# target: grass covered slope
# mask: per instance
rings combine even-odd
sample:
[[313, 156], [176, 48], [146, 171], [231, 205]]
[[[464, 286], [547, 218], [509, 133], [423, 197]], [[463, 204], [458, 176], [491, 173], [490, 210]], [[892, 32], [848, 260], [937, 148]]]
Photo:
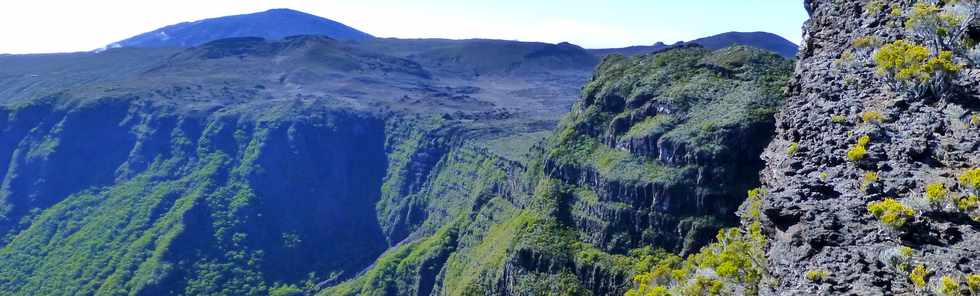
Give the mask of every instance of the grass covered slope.
[[[265, 295], [280, 283], [299, 284], [353, 272], [366, 266], [387, 247], [373, 205], [378, 200], [386, 166], [384, 121], [329, 107], [324, 102], [258, 103], [247, 108], [232, 108], [194, 114], [136, 99], [100, 99], [77, 104], [40, 102], [8, 109], [3, 128], [16, 145], [4, 146], [3, 155], [12, 155], [5, 164], [3, 190], [1, 195], [6, 238], [0, 253], [0, 295]], [[96, 127], [100, 133], [90, 135], [77, 130]], [[19, 128], [28, 131], [19, 138], [13, 138]]]
[[782, 102], [781, 92], [791, 69], [790, 62], [768, 52], [747, 47], [732, 47], [714, 51], [696, 47], [686, 47], [634, 58], [610, 57], [600, 66], [594, 79], [584, 88], [582, 100], [565, 120], [546, 152], [543, 167], [546, 175], [569, 185], [587, 188], [589, 198], [574, 199], [570, 219], [587, 234], [583, 239], [603, 249], [622, 252], [637, 246], [650, 244], [685, 254], [701, 245], [721, 226], [734, 224], [734, 211], [744, 198], [742, 193], [757, 185], [757, 173], [762, 163], [756, 156], [770, 140], [773, 128], [773, 114]]

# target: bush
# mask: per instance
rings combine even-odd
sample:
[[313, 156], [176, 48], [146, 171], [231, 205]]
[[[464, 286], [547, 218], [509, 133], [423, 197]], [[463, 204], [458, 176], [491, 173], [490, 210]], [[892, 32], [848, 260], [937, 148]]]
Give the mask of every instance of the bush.
[[815, 269], [807, 271], [805, 275], [806, 279], [812, 282], [817, 282], [821, 281], [825, 279], [829, 276], [829, 274], [826, 270], [820, 269]]
[[861, 118], [864, 123], [879, 123], [883, 121], [884, 117], [882, 113], [877, 111], [866, 111], [861, 113]]
[[960, 288], [960, 282], [956, 279], [948, 275], [946, 275], [941, 278], [940, 283], [939, 290], [940, 294], [948, 296], [957, 296], [961, 295]]
[[799, 148], [799, 147], [798, 143], [794, 142], [790, 144], [787, 149], [787, 155], [791, 156], [795, 155]]
[[847, 121], [847, 120], [846, 116], [842, 115], [832, 115], [831, 117], [831, 121], [834, 123], [843, 123]]
[[966, 280], [968, 288], [971, 292], [972, 294], [977, 295], [975, 294], [980, 294], [980, 274], [971, 274], [966, 276]]
[[914, 249], [910, 248], [912, 247], [904, 246], [902, 246], [898, 248], [898, 254], [906, 258], [907, 258], [911, 257], [914, 253]]
[[977, 1], [970, 0], [966, 1], [943, 1], [947, 4], [942, 4], [935, 2], [921, 0], [914, 4], [908, 15], [905, 28], [922, 40], [928, 41], [934, 50], [957, 50], [966, 48], [968, 44], [965, 37], [970, 25], [980, 14], [980, 7]]
[[967, 188], [975, 191], [980, 190], [980, 168], [974, 168], [967, 171], [959, 177], [959, 180], [962, 185]]
[[910, 280], [914, 286], [920, 289], [924, 288], [926, 285], [926, 277], [928, 276], [928, 272], [923, 264], [919, 264], [913, 269], [909, 275]]
[[878, 181], [879, 180], [879, 176], [877, 172], [866, 172], [863, 177], [862, 179], [862, 183], [861, 188], [863, 191], [865, 189], [873, 183]]
[[715, 241], [685, 259], [672, 255], [662, 260], [654, 267], [641, 270], [633, 279], [635, 286], [625, 293], [628, 296], [669, 295], [735, 295], [754, 295], [758, 294], [758, 286], [763, 276], [768, 274], [764, 247], [766, 243], [761, 227], [761, 196], [767, 194], [764, 189], [754, 189], [749, 191], [746, 212], [741, 215], [750, 222], [747, 227], [741, 229], [737, 228], [723, 229], [718, 232]]
[[904, 90], [916, 97], [921, 96], [927, 90], [931, 89], [940, 93], [944, 91], [949, 76], [959, 72], [962, 66], [952, 61], [953, 53], [949, 51], [940, 51], [933, 56], [930, 49], [924, 46], [903, 40], [898, 40], [881, 47], [873, 56], [878, 74], [890, 80], [892, 88], [896, 90]]
[[925, 195], [926, 200], [933, 206], [939, 206], [948, 198], [949, 191], [943, 183], [931, 183], [927, 185]]
[[957, 205], [958, 209], [964, 212], [969, 212], [977, 209], [980, 204], [980, 200], [977, 195], [968, 195], [970, 196], [963, 197], [958, 200]]
[[883, 11], [885, 7], [885, 3], [881, 0], [872, 0], [865, 5], [865, 12], [870, 15], [874, 16], [879, 14]]
[[972, 115], [970, 120], [970, 124], [974, 126], [980, 126], [980, 115]]
[[886, 198], [884, 201], [872, 202], [868, 204], [867, 208], [870, 213], [884, 224], [894, 229], [898, 229], [906, 226], [908, 222], [914, 219], [916, 213], [915, 210], [892, 198]]
[[852, 42], [852, 46], [859, 49], [863, 48], [876, 47], [879, 45], [879, 41], [876, 37], [872, 36], [864, 36], [856, 38]]
[[854, 146], [847, 151], [847, 158], [852, 161], [856, 162], [864, 159], [867, 153], [867, 146], [870, 142], [870, 136], [864, 135], [859, 138], [855, 146]]

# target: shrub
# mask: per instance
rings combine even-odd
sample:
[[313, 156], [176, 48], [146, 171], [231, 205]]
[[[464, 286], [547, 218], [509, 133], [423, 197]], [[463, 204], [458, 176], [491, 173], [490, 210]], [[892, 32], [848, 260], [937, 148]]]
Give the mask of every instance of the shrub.
[[966, 280], [968, 288], [971, 292], [972, 294], [977, 295], [975, 294], [980, 294], [980, 274], [971, 274], [966, 276]]
[[910, 248], [912, 247], [904, 246], [902, 246], [898, 248], [898, 254], [906, 258], [907, 258], [911, 257], [914, 253], [914, 249]]
[[819, 178], [823, 181], [825, 181], [829, 178], [829, 174], [826, 172], [822, 172], [819, 174]]
[[748, 205], [743, 217], [751, 222], [744, 229], [734, 228], [720, 230], [716, 237], [716, 241], [706, 246], [686, 259], [671, 255], [657, 263], [655, 267], [640, 271], [633, 279], [635, 287], [625, 293], [628, 296], [667, 295], [735, 295], [737, 290], [739, 295], [758, 295], [758, 285], [764, 274], [768, 274], [764, 247], [766, 243], [761, 227], [761, 196], [767, 194], [764, 189], [754, 189], [749, 191]]
[[890, 8], [890, 15], [893, 17], [901, 17], [903, 13], [903, 10], [901, 6], [897, 4], [893, 4]]
[[928, 272], [923, 264], [919, 264], [913, 269], [909, 275], [910, 280], [914, 286], [920, 289], [926, 287], [926, 279]]
[[949, 191], [943, 183], [931, 183], [926, 186], [925, 198], [930, 204], [934, 206], [938, 206], [942, 204], [947, 198]]
[[898, 229], [904, 227], [909, 221], [913, 219], [916, 213], [913, 209], [892, 198], [886, 198], [884, 201], [872, 202], [868, 204], [867, 208], [870, 213], [884, 224], [894, 229]]
[[863, 190], [873, 183], [878, 181], [879, 180], [879, 176], [877, 172], [866, 172], [863, 177], [862, 179], [862, 183], [861, 188]]
[[962, 66], [952, 61], [953, 53], [949, 51], [940, 51], [934, 56], [928, 47], [903, 40], [898, 40], [881, 47], [873, 56], [878, 74], [890, 80], [893, 90], [906, 90], [914, 96], [920, 96], [930, 88], [938, 92], [943, 91], [949, 75], [957, 73], [961, 70]]
[[974, 0], [962, 1], [945, 1], [944, 5], [937, 2], [920, 0], [913, 5], [905, 24], [906, 29], [921, 39], [929, 42], [934, 50], [957, 50], [966, 48], [969, 42], [964, 38], [971, 24], [980, 14], [980, 3]]
[[795, 155], [799, 148], [799, 147], [798, 143], [794, 142], [790, 144], [787, 149], [787, 155], [791, 156]]
[[976, 115], [972, 115], [970, 120], [970, 124], [974, 126], [980, 126], [980, 115], [974, 114]]
[[864, 123], [879, 123], [883, 121], [884, 117], [882, 113], [877, 111], [866, 111], [861, 113], [861, 118]]
[[269, 296], [303, 296], [303, 290], [299, 288], [294, 285], [277, 285], [269, 290]]
[[843, 123], [847, 121], [847, 120], [846, 116], [842, 115], [832, 115], [831, 117], [831, 121], [834, 123]]
[[856, 38], [852, 42], [852, 47], [861, 49], [859, 48], [878, 47], [879, 41], [876, 37], [872, 36], [864, 36]]
[[975, 168], [968, 170], [963, 174], [959, 178], [960, 183], [965, 187], [971, 189], [976, 190], [974, 191], [980, 190], [980, 168]]
[[820, 269], [815, 269], [807, 271], [805, 275], [806, 279], [812, 282], [818, 282], [823, 280], [829, 276], [829, 274], [826, 270]]
[[967, 212], [975, 210], [980, 206], [980, 200], [977, 195], [968, 195], [970, 196], [963, 197], [958, 200], [957, 205], [958, 209], [964, 212]]
[[940, 294], [948, 296], [957, 296], [961, 295], [960, 288], [960, 282], [956, 279], [948, 275], [946, 275], [941, 278], [940, 283], [939, 290]]
[[885, 7], [885, 3], [881, 0], [872, 0], [866, 4], [864, 8], [866, 13], [870, 15], [877, 15], [883, 11]]
[[867, 153], [867, 146], [870, 142], [870, 136], [864, 135], [859, 138], [855, 146], [854, 146], [847, 151], [847, 158], [850, 160], [855, 162], [864, 159]]
[[870, 136], [866, 135], [863, 135], [858, 139], [857, 144], [859, 146], [866, 146], [870, 143], [871, 139]]

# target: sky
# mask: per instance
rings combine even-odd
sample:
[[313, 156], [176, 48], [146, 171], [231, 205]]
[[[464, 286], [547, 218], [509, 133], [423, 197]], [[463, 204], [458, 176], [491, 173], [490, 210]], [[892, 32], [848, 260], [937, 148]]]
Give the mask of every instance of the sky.
[[728, 31], [765, 31], [775, 33], [797, 44], [801, 41], [801, 26], [808, 17], [801, 0], [682, 0], [440, 0], [193, 0], [0, 0], [0, 53], [41, 53], [87, 51], [145, 32], [176, 23], [214, 17], [263, 11], [272, 8], [291, 8], [331, 19], [379, 37], [414, 38], [485, 38], [556, 43], [569, 42], [588, 48], [605, 48], [652, 44], [659, 41], [667, 43], [694, 39]]

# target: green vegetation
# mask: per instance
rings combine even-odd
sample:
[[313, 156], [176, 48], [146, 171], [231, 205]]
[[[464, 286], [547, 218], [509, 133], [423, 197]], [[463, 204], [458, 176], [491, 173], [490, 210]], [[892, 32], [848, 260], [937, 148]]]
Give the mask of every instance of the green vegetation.
[[868, 2], [865, 6], [865, 12], [869, 15], [877, 15], [881, 13], [884, 9], [885, 7], [885, 3], [881, 0], [873, 0]]
[[734, 228], [721, 230], [716, 237], [716, 241], [685, 259], [675, 256], [671, 256], [661, 261], [654, 267], [634, 277], [634, 288], [627, 292], [626, 296], [667, 295], [716, 295], [729, 294], [737, 290], [748, 295], [757, 295], [758, 286], [763, 276], [768, 274], [765, 253], [766, 237], [762, 234], [761, 223], [761, 197], [767, 193], [761, 189], [753, 189], [748, 194], [748, 207], [744, 215], [749, 221], [744, 229]]
[[269, 290], [269, 296], [303, 296], [304, 294], [303, 290], [298, 287], [294, 285], [279, 285], [274, 287]]
[[[971, 25], [980, 15], [980, 1], [934, 1], [918, 0], [906, 14], [898, 4], [892, 5], [892, 17], [906, 16], [905, 29], [914, 37], [908, 40], [899, 40], [884, 45], [875, 53], [874, 58], [879, 75], [889, 79], [894, 90], [903, 91], [914, 97], [919, 97], [930, 91], [938, 97], [946, 97], [949, 78], [959, 72], [964, 65], [956, 63], [958, 59], [972, 60], [973, 42], [965, 36]], [[867, 7], [878, 8], [880, 5], [869, 3]]]
[[871, 48], [879, 46], [880, 42], [875, 36], [863, 36], [857, 38], [852, 41], [852, 46], [859, 49], [866, 48]]
[[892, 198], [887, 198], [882, 201], [872, 202], [868, 204], [867, 208], [870, 213], [877, 218], [884, 224], [894, 229], [898, 229], [902, 228], [915, 217], [916, 212], [911, 208]]
[[884, 120], [884, 116], [881, 112], [875, 111], [864, 111], [866, 112], [862, 112], [860, 116], [861, 116], [862, 122], [867, 123], [880, 123]]
[[968, 212], [976, 210], [980, 207], [980, 198], [976, 195], [969, 195], [959, 199], [957, 202], [957, 207], [960, 211], [964, 212]]
[[791, 156], [795, 155], [799, 148], [799, 144], [795, 142], [794, 142], [790, 144], [787, 149], [787, 155], [790, 156]]
[[806, 272], [805, 276], [809, 281], [814, 282], [818, 282], [822, 281], [828, 277], [829, 276], [829, 272], [823, 269], [813, 269]]
[[952, 61], [953, 53], [949, 51], [941, 51], [936, 55], [932, 55], [927, 47], [903, 40], [883, 45], [874, 55], [878, 74], [892, 80], [894, 89], [907, 90], [913, 95], [917, 96], [922, 94], [931, 87], [935, 91], [942, 91], [949, 76], [959, 72], [962, 66]]
[[879, 180], [879, 176], [877, 172], [866, 172], [863, 177], [862, 180], [861, 185], [861, 189], [864, 190], [869, 186]]
[[949, 190], [945, 186], [945, 184], [941, 183], [931, 183], [926, 186], [925, 197], [926, 199], [932, 206], [937, 207], [941, 206], [946, 201], [949, 194]]
[[946, 296], [958, 296], [962, 295], [961, 291], [961, 283], [957, 279], [953, 277], [948, 275], [944, 275], [940, 280], [939, 293]]
[[967, 286], [970, 291], [972, 294], [976, 294], [980, 293], [980, 274], [970, 274], [966, 276], [966, 280]]
[[912, 284], [917, 288], [922, 289], [926, 287], [927, 281], [926, 277], [928, 276], [928, 272], [925, 265], [919, 264], [909, 273], [909, 279]]
[[846, 155], [849, 160], [856, 162], [864, 159], [867, 154], [867, 146], [871, 140], [870, 136], [865, 135], [860, 137], [855, 145], [848, 150]]
[[976, 191], [980, 190], [980, 168], [973, 168], [965, 172], [958, 178], [961, 185], [969, 189]]
[[831, 117], [831, 121], [834, 123], [838, 123], [838, 124], [847, 122], [847, 117], [843, 115], [832, 115]]

